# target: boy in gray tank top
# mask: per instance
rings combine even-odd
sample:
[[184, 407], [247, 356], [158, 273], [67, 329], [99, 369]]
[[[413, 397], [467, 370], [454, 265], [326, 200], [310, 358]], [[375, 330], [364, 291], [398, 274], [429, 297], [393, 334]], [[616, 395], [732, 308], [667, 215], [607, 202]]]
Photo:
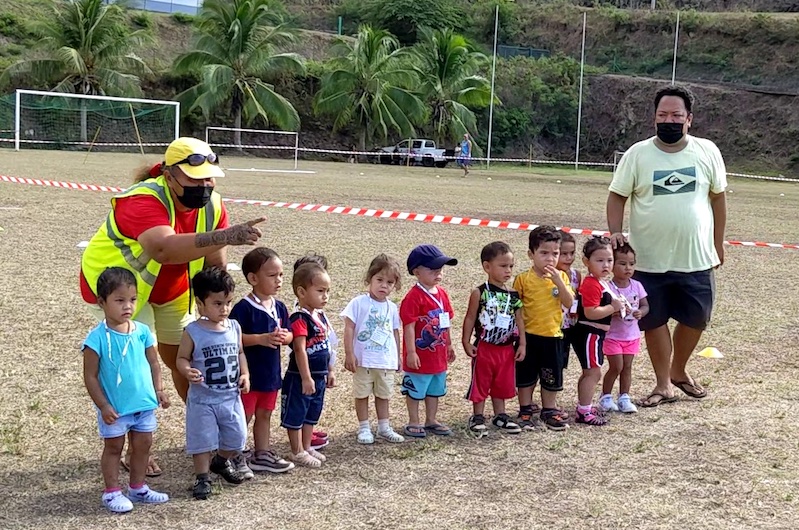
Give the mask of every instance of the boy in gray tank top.
[[[222, 269], [211, 267], [198, 273], [191, 281], [201, 319], [185, 327], [178, 353], [177, 369], [191, 383], [186, 403], [186, 450], [193, 458], [196, 477], [192, 495], [198, 499], [206, 499], [211, 493], [210, 471], [230, 482], [238, 485], [246, 479], [236, 468], [231, 460], [244, 449], [246, 438], [246, 421], [240, 394], [249, 392], [249, 372], [242, 346], [241, 329], [237, 321], [229, 319], [235, 285], [231, 276]], [[218, 453], [212, 458], [213, 450]]]

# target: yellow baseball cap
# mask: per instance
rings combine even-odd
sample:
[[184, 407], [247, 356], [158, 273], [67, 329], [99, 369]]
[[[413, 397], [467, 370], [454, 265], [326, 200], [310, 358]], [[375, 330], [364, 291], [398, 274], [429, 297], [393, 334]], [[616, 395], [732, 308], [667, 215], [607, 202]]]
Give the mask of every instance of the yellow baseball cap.
[[170, 143], [166, 151], [164, 162], [167, 167], [177, 165], [190, 179], [203, 179], [225, 177], [224, 173], [220, 167], [217, 156], [206, 142], [192, 137], [181, 137]]

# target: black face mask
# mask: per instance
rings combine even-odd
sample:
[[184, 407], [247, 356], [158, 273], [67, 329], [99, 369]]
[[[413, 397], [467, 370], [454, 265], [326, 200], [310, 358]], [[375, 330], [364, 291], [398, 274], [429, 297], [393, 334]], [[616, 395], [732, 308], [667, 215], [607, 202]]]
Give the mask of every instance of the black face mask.
[[664, 144], [675, 144], [681, 140], [684, 136], [683, 131], [684, 123], [657, 123], [657, 136]]
[[183, 190], [183, 195], [178, 197], [179, 202], [185, 207], [191, 209], [199, 209], [204, 207], [210, 200], [214, 187], [212, 186], [182, 186]]

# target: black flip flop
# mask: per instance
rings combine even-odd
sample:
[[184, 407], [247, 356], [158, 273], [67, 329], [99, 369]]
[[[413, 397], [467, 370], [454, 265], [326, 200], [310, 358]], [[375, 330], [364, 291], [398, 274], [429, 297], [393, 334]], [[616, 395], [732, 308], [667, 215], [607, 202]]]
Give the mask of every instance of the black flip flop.
[[697, 385], [693, 380], [683, 381], [679, 382], [672, 379], [670, 383], [679, 389], [684, 393], [690, 397], [698, 399], [702, 399], [708, 395], [706, 390], [700, 386]]
[[[658, 392], [653, 392], [643, 400], [638, 401], [638, 405], [644, 408], [653, 408], [658, 406], [662, 404], [672, 403], [678, 401], [678, 398], [674, 396], [669, 397], [662, 394]], [[654, 397], [659, 397], [662, 398], [655, 402], [650, 401]]]

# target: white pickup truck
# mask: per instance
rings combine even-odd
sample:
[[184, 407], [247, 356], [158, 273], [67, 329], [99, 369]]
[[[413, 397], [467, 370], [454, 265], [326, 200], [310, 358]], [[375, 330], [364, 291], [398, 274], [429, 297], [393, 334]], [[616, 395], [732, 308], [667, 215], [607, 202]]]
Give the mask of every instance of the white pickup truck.
[[453, 152], [447, 153], [445, 149], [437, 149], [435, 141], [427, 139], [412, 139], [410, 140], [405, 140], [393, 146], [378, 148], [374, 149], [374, 154], [368, 156], [369, 161], [373, 163], [388, 164], [404, 164], [408, 163], [416, 165], [422, 165], [426, 167], [437, 167], [442, 168], [447, 165], [448, 160], [445, 156], [452, 156]]

